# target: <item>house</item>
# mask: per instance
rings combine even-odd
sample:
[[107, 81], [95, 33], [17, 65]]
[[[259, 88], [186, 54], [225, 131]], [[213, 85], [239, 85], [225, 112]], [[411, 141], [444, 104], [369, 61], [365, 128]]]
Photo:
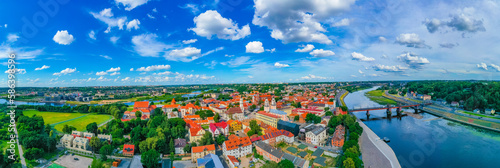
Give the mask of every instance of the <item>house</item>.
[[430, 95], [426, 95], [426, 94], [422, 96], [422, 99], [425, 100], [431, 100], [431, 96]]
[[191, 156], [192, 162], [199, 161], [196, 159], [200, 158], [204, 158], [203, 157], [209, 154], [215, 154], [215, 145], [213, 144], [209, 145], [202, 146], [192, 147], [192, 151], [191, 149], [192, 154]]
[[293, 143], [294, 139], [294, 135], [290, 132], [285, 130], [278, 130], [276, 131], [267, 133], [259, 137], [264, 142], [274, 146], [274, 145], [279, 143], [280, 142], [284, 142], [289, 144]]
[[327, 138], [326, 131], [326, 127], [319, 125], [308, 125], [315, 128], [311, 129], [313, 130], [307, 131], [305, 134], [307, 144], [308, 143], [315, 145], [324, 145], [325, 143], [325, 139]]
[[455, 101], [453, 101], [453, 103], [452, 101], [450, 105], [453, 107], [458, 107], [459, 105], [459, 103]]
[[234, 135], [231, 135], [229, 139], [230, 140], [225, 141], [223, 144], [222, 148], [224, 155], [230, 155], [235, 157], [238, 158], [245, 156], [252, 153], [252, 144], [249, 138], [250, 137], [242, 137], [240, 138]]
[[177, 109], [177, 111], [179, 110], [181, 106], [180, 104], [176, 104], [176, 103], [175, 99], [172, 99], [171, 103], [167, 105], [163, 105], [162, 107], [162, 111], [166, 114], [168, 114], [174, 112], [174, 109]]
[[495, 110], [493, 109], [485, 109], [485, 114], [489, 114], [494, 115], [495, 114]]
[[274, 148], [274, 147], [268, 144], [261, 141], [256, 141], [254, 144], [257, 152], [258, 154], [263, 156], [265, 159], [273, 161], [277, 163], [280, 162], [283, 155], [283, 153], [281, 149]]
[[186, 144], [186, 139], [182, 139], [178, 138], [174, 140], [175, 152], [175, 154], [183, 154], [185, 153], [184, 150], [183, 150], [187, 143]]
[[198, 126], [196, 127], [190, 128], [189, 131], [189, 139], [190, 141], [188, 142], [193, 143], [199, 141], [205, 133], [205, 130]]
[[244, 115], [242, 109], [238, 107], [231, 107], [233, 108], [229, 108], [226, 112], [226, 119], [230, 120], [228, 119], [240, 120], [244, 118]]
[[73, 136], [69, 134], [65, 134], [61, 139], [61, 141], [60, 139], [62, 145], [67, 148], [71, 148], [73, 145], [74, 136]]
[[135, 145], [131, 144], [125, 144], [123, 148], [123, 155], [126, 156], [132, 157], [134, 154], [135, 149]]
[[222, 164], [222, 163], [217, 155], [213, 154], [209, 154], [201, 158], [197, 159], [197, 168], [224, 168]]
[[76, 149], [85, 150], [90, 150], [89, 141], [89, 139], [80, 137], [75, 137], [72, 144], [73, 144], [72, 148]]
[[191, 103], [187, 104], [186, 106], [182, 106], [180, 109], [181, 116], [183, 117], [187, 115], [194, 115], [196, 111], [200, 111], [202, 108], [199, 106], [197, 106]]
[[211, 123], [209, 126], [209, 130], [212, 134], [214, 138], [215, 137], [221, 134], [226, 135], [229, 133], [229, 127], [227, 123], [223, 121], [222, 122], [216, 123]]
[[257, 120], [258, 120], [269, 125], [274, 126], [272, 127], [277, 127], [277, 122], [282, 118], [273, 114], [269, 113], [268, 113], [264, 111], [260, 111], [256, 113]]
[[338, 107], [336, 107], [334, 111], [334, 115], [338, 116], [339, 115], [346, 115], [347, 113], [347, 111], [343, 111], [342, 108]]
[[242, 122], [238, 120], [230, 120], [226, 123], [228, 123], [230, 128], [229, 129], [230, 132], [237, 131], [241, 130], [242, 128]]
[[228, 162], [230, 167], [230, 168], [234, 168], [239, 166], [240, 164], [240, 163], [236, 158], [236, 157], [230, 155], [226, 155], [226, 158], [230, 161]]
[[153, 116], [154, 110], [158, 107], [155, 105], [150, 105], [150, 102], [148, 101], [138, 101], [140, 102], [135, 102], [134, 105], [133, 109], [130, 114], [131, 115], [133, 114], [135, 117], [135, 113], [139, 111], [140, 113], [141, 111], [142, 115], [141, 119], [144, 120], [149, 119], [152, 114]]
[[345, 127], [341, 125], [338, 125], [336, 128], [331, 141], [332, 141], [332, 146], [338, 147], [342, 147], [344, 144]]

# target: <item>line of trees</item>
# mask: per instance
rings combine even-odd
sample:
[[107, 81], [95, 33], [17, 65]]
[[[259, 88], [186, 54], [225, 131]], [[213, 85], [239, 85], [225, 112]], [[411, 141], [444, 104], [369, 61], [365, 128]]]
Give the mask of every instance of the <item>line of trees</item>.
[[331, 136], [335, 132], [335, 128], [339, 125], [343, 125], [346, 129], [345, 143], [342, 148], [343, 154], [337, 157], [337, 167], [360, 168], [363, 166], [363, 162], [359, 157], [361, 154], [360, 149], [358, 144], [359, 136], [363, 133], [363, 129], [356, 120], [356, 116], [346, 115], [340, 115], [338, 116], [332, 116], [328, 124], [329, 129], [328, 132]]
[[466, 110], [470, 110], [479, 109], [483, 110], [487, 108], [500, 109], [500, 82], [485, 82], [473, 81], [475, 82], [467, 81], [418, 81], [416, 82], [410, 82], [406, 85], [409, 91], [417, 92], [419, 94], [426, 94], [431, 95], [433, 100], [439, 99], [443, 99], [450, 103], [454, 101], [458, 102], [463, 101], [462, 105]]

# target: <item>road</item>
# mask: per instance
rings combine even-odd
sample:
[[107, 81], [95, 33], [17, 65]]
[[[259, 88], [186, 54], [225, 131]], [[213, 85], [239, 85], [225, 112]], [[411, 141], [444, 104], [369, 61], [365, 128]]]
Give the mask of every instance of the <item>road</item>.
[[17, 130], [17, 123], [16, 125], [16, 129], [14, 131], [16, 135], [16, 139], [19, 152], [19, 156], [21, 160], [22, 168], [27, 168], [25, 159], [23, 155], [23, 151], [22, 147], [19, 142], [19, 138]]
[[372, 167], [374, 168], [383, 167], [402, 168], [394, 152], [390, 146], [385, 142], [378, 137], [373, 131], [364, 124], [361, 120], [357, 119], [360, 125], [363, 129], [363, 132], [360, 138], [361, 148], [363, 160], [365, 167]]
[[222, 163], [223, 164], [224, 168], [229, 168], [228, 163], [227, 165], [226, 160], [221, 149], [217, 148], [219, 149], [216, 149], [216, 155], [220, 157], [219, 158]]

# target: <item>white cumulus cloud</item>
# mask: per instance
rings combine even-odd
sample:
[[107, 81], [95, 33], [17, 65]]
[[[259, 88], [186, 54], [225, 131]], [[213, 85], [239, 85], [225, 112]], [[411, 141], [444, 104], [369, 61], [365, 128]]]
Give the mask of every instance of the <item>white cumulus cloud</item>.
[[335, 54], [333, 51], [320, 49], [316, 49], [311, 52], [309, 54], [315, 57], [324, 57], [336, 55]]
[[115, 2], [118, 6], [120, 4], [124, 6], [125, 8], [125, 10], [129, 11], [137, 7], [147, 3], [149, 1], [147, 0], [115, 0]]
[[197, 39], [191, 39], [189, 40], [183, 40], [182, 43], [185, 44], [189, 44], [197, 42]]
[[140, 34], [142, 35], [133, 36], [132, 39], [133, 48], [139, 55], [147, 57], [157, 57], [162, 53], [164, 53], [166, 49], [170, 48], [170, 45], [168, 45], [162, 42], [158, 41], [157, 40], [158, 36], [155, 34]]
[[136, 71], [142, 71], [147, 72], [161, 70], [168, 70], [172, 67], [169, 65], [153, 65], [151, 66], [138, 68]]
[[371, 57], [367, 57], [361, 54], [361, 53], [354, 52], [350, 54], [352, 55], [351, 56], [353, 60], [362, 61], [375, 61], [375, 58]]
[[188, 62], [192, 61], [198, 58], [200, 58], [199, 57], [201, 53], [201, 49], [200, 49], [193, 47], [185, 47], [187, 48], [179, 49], [175, 49], [173, 50], [167, 55], [164, 57], [168, 60], [175, 61], [179, 61]]
[[137, 19], [135, 19], [127, 23], [126, 28], [126, 29], [130, 31], [130, 30], [135, 29], [135, 30], [139, 29], [140, 21]]
[[194, 18], [195, 27], [188, 29], [194, 32], [199, 36], [205, 37], [210, 40], [214, 35], [220, 39], [224, 39], [237, 40], [245, 37], [251, 34], [250, 32], [250, 28], [248, 24], [239, 29], [237, 22], [235, 24], [231, 19], [227, 19], [223, 17], [216, 11], [212, 10], [209, 10], [203, 13], [202, 13]]
[[41, 70], [50, 68], [50, 66], [43, 65], [43, 66], [39, 68], [35, 68], [35, 70]]
[[262, 42], [258, 41], [251, 41], [253, 42], [249, 42], [245, 47], [246, 47], [246, 53], [260, 53], [264, 52], [264, 48]]
[[70, 74], [76, 72], [76, 68], [72, 69], [71, 68], [67, 68], [59, 72], [53, 73], [55, 74], [52, 74], [57, 76]]
[[309, 52], [313, 50], [315, 48], [314, 45], [310, 44], [306, 44], [308, 45], [302, 45], [298, 46], [303, 48], [298, 48], [298, 49], [294, 51], [297, 52]]
[[285, 67], [289, 67], [289, 65], [287, 64], [282, 64], [278, 62], [277, 62], [273, 65], [276, 67], [281, 68]]
[[57, 43], [63, 45], [67, 45], [71, 44], [74, 40], [74, 39], [73, 35], [69, 34], [67, 30], [59, 30], [61, 31], [56, 31], [58, 32], [54, 35], [53, 40]]

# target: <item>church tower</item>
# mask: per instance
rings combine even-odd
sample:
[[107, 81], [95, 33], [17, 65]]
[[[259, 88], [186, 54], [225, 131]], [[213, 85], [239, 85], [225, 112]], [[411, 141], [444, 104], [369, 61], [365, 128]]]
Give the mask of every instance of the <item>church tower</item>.
[[240, 104], [239, 102], [240, 105], [240, 108], [243, 113], [244, 111], [243, 99], [241, 96], [240, 100]]
[[264, 111], [269, 112], [270, 110], [269, 103], [268, 99], [265, 100]]
[[271, 109], [275, 109], [276, 111], [277, 108], [275, 98], [273, 98], [271, 104]]

